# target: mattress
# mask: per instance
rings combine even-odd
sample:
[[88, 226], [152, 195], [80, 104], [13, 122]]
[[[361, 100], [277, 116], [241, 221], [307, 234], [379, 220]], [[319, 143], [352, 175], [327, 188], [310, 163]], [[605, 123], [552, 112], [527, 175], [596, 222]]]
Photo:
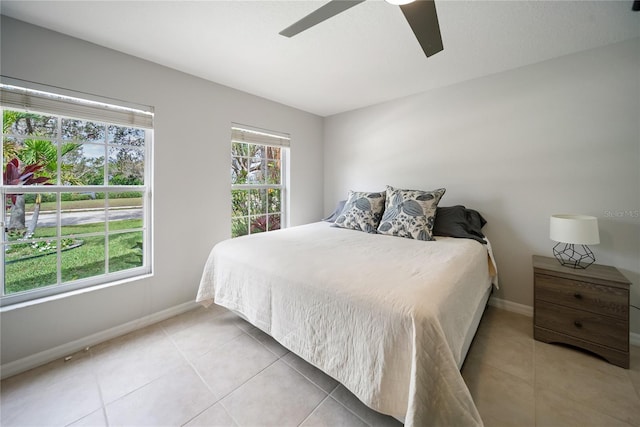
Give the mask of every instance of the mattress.
[[203, 272], [197, 300], [205, 306], [214, 302], [239, 313], [250, 322], [270, 335], [284, 346], [340, 382], [364, 403], [375, 410], [404, 420], [407, 426], [448, 425], [482, 426], [482, 421], [459, 371], [495, 275], [495, 268], [488, 247], [470, 239], [441, 238], [427, 242], [336, 228], [327, 223], [314, 223], [272, 232], [242, 237], [220, 242], [212, 250]]

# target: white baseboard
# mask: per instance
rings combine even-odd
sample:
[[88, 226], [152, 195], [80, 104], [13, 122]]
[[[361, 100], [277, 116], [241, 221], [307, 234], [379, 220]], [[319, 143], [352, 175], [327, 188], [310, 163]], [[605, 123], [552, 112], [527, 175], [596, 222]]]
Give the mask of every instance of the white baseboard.
[[[491, 297], [489, 301], [489, 305], [512, 312], [520, 314], [531, 317], [533, 317], [533, 307], [521, 304], [516, 303], [495, 297]], [[640, 346], [640, 334], [632, 332], [630, 332], [630, 345]]]
[[524, 315], [529, 317], [533, 317], [533, 307], [494, 297], [491, 297], [488, 304], [497, 308], [504, 309], [504, 310]]
[[83, 349], [117, 337], [145, 327], [198, 307], [194, 300], [143, 317], [126, 323], [79, 339], [2, 365], [0, 367], [0, 379], [6, 378], [61, 358], [77, 352]]

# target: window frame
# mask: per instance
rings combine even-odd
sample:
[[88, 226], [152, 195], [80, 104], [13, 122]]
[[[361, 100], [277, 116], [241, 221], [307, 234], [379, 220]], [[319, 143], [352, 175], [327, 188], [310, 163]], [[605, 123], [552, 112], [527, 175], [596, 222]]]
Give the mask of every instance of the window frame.
[[[279, 229], [287, 228], [289, 219], [288, 206], [289, 189], [287, 185], [288, 181], [290, 138], [288, 134], [266, 130], [245, 125], [232, 124], [231, 148], [235, 142], [267, 147], [276, 147], [280, 149], [280, 184], [255, 183], [235, 184], [231, 181], [231, 195], [234, 190], [245, 190], [243, 191], [276, 189], [280, 190], [280, 225]], [[251, 223], [249, 221], [246, 235], [257, 234], [251, 231]], [[232, 230], [234, 218], [241, 218], [232, 216], [231, 219], [231, 230]], [[232, 149], [229, 156], [231, 161], [234, 157]], [[264, 214], [269, 216], [267, 199], [267, 210]], [[251, 212], [248, 212], [247, 219], [251, 218]], [[276, 230], [266, 230], [262, 232], [274, 231]]]
[[[39, 139], [52, 141], [57, 146], [57, 182], [52, 185], [28, 185], [24, 186], [6, 185], [0, 176], [0, 195], [4, 201], [6, 194], [21, 194], [52, 193], [56, 195], [56, 236], [48, 240], [56, 240], [56, 283], [22, 291], [5, 294], [5, 247], [17, 243], [2, 234], [0, 245], [3, 249], [0, 253], [0, 307], [30, 302], [56, 296], [61, 296], [78, 291], [88, 291], [151, 276], [153, 272], [153, 137], [153, 109], [149, 107], [132, 108], [130, 104], [126, 106], [113, 104], [113, 100], [107, 99], [96, 100], [96, 96], [88, 95], [85, 99], [83, 94], [51, 88], [43, 91], [43, 84], [35, 90], [26, 85], [16, 86], [13, 81], [8, 84], [4, 81], [0, 84], [2, 99], [0, 103], [0, 114], [6, 110], [27, 112], [50, 117], [57, 117], [58, 123], [55, 135], [45, 137], [20, 135], [18, 139]], [[63, 282], [61, 241], [69, 236], [62, 233], [62, 219], [66, 211], [62, 205], [62, 193], [105, 192], [104, 215], [104, 229], [95, 236], [104, 236], [105, 269], [103, 273], [83, 278]], [[105, 145], [104, 181], [102, 185], [62, 185], [60, 181], [62, 164], [61, 145], [65, 141], [61, 129], [62, 119], [69, 119], [97, 123], [105, 128], [104, 140], [94, 145]], [[143, 185], [112, 185], [108, 184], [109, 166], [108, 156], [110, 147], [143, 148], [125, 144], [113, 144], [109, 142], [109, 129], [110, 125], [144, 130], [144, 162]], [[108, 213], [111, 207], [108, 194], [125, 191], [142, 192], [142, 223], [139, 228], [110, 230]], [[142, 232], [142, 260], [139, 266], [112, 272], [107, 270], [110, 260], [108, 243], [113, 236], [130, 232]], [[41, 107], [28, 105], [20, 106], [12, 96], [31, 93], [35, 93], [34, 97]], [[0, 222], [4, 230], [6, 207]], [[28, 242], [47, 240], [44, 238], [34, 238]], [[105, 111], [104, 119], [100, 119], [100, 111]], [[2, 128], [2, 141], [7, 136]], [[55, 111], [56, 106], [61, 106], [60, 111]], [[85, 144], [90, 141], [78, 141]]]

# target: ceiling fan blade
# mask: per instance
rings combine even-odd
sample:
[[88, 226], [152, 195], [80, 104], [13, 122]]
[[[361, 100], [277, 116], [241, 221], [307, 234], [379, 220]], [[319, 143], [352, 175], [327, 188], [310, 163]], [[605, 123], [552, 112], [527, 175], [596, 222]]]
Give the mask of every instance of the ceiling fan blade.
[[350, 8], [364, 1], [365, 0], [331, 0], [331, 1], [280, 32], [279, 34], [287, 37], [291, 37], [301, 32]]
[[411, 3], [399, 6], [427, 57], [431, 56], [443, 50], [443, 45], [437, 15], [434, 0], [418, 0]]

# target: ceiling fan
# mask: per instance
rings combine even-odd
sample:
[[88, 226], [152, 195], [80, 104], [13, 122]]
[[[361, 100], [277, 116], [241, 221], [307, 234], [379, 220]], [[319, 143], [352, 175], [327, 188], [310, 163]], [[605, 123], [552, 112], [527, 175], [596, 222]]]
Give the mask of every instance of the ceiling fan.
[[[434, 0], [386, 0], [388, 3], [399, 6], [427, 57], [431, 56], [443, 50], [441, 35]], [[287, 37], [291, 37], [316, 25], [364, 1], [365, 0], [332, 0], [321, 7], [280, 32], [279, 34]]]

